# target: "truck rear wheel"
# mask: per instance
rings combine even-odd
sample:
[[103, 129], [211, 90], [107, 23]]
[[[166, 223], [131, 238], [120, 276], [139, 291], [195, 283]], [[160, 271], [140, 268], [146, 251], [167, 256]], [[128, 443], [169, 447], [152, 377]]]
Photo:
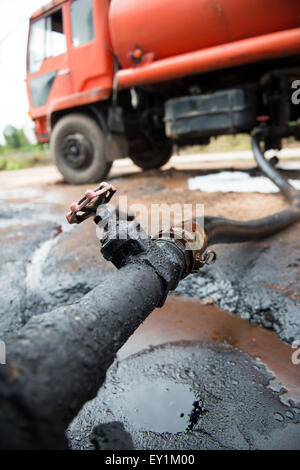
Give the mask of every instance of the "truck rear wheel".
[[168, 162], [172, 155], [172, 144], [168, 142], [157, 145], [155, 148], [142, 148], [138, 149], [138, 147], [132, 148], [130, 153], [130, 157], [135, 164], [144, 170], [158, 169]]
[[94, 119], [86, 115], [78, 113], [74, 113], [61, 118], [55, 126], [51, 135], [50, 144], [52, 157], [57, 167], [64, 177], [65, 181], [72, 184], [80, 184], [95, 183], [104, 178], [110, 170], [112, 164], [106, 161], [105, 156], [105, 138], [101, 129]]

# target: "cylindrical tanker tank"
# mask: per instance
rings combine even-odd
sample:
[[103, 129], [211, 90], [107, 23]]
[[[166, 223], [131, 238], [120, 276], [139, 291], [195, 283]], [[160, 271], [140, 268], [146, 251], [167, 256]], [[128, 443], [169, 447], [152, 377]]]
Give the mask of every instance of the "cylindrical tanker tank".
[[130, 57], [132, 51], [139, 47], [144, 53], [152, 53], [154, 60], [162, 59], [184, 53], [198, 50], [239, 40], [279, 31], [300, 27], [300, 0], [161, 0], [111, 0], [109, 19], [111, 37], [114, 50], [123, 68], [133, 66]]

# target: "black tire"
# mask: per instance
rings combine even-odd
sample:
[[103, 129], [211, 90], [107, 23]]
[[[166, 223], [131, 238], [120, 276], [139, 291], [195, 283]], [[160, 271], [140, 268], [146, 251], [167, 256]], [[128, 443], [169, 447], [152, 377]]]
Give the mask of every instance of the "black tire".
[[158, 169], [164, 165], [168, 162], [172, 155], [172, 144], [167, 142], [156, 146], [155, 148], [142, 149], [139, 151], [135, 149], [130, 152], [130, 157], [133, 162], [143, 170], [147, 170]]
[[55, 126], [51, 135], [50, 141], [50, 145], [52, 157], [57, 167], [62, 174], [66, 182], [73, 184], [80, 184], [95, 183], [103, 179], [109, 173], [112, 163], [107, 162], [105, 158], [105, 138], [103, 132], [95, 120], [86, 115], [78, 113], [74, 113], [61, 118]]

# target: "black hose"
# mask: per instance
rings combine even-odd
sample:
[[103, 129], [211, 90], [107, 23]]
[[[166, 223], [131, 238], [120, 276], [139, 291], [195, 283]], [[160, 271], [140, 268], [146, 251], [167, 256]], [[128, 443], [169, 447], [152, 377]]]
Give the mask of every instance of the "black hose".
[[299, 198], [299, 192], [288, 182], [286, 178], [279, 173], [274, 166], [271, 165], [265, 157], [260, 147], [260, 133], [258, 129], [252, 137], [252, 148], [255, 159], [258, 165], [262, 171], [279, 189], [282, 194], [292, 203], [296, 198]]
[[223, 218], [213, 217], [205, 217], [205, 232], [207, 236], [207, 246], [210, 246], [214, 244], [247, 242], [247, 241], [258, 240], [269, 236], [286, 228], [296, 222], [300, 220], [300, 211], [290, 208], [270, 216], [264, 218], [252, 220], [247, 222], [242, 222]]
[[271, 179], [290, 203], [289, 207], [282, 211], [266, 217], [245, 222], [216, 217], [204, 217], [204, 229], [208, 246], [221, 243], [234, 243], [243, 242], [260, 239], [271, 235], [284, 229], [290, 225], [300, 221], [300, 194], [265, 158], [259, 144], [260, 140], [260, 135], [257, 131], [252, 138], [252, 147], [254, 155], [258, 165], [266, 176]]
[[34, 317], [6, 344], [8, 364], [0, 367], [0, 449], [60, 449], [66, 446], [64, 431], [86, 401], [94, 397], [104, 381], [106, 372], [115, 358], [116, 353], [141, 323], [160, 302], [165, 290], [160, 278], [152, 267], [145, 264], [131, 263], [105, 277], [105, 281], [73, 305], [61, 307], [48, 313]]

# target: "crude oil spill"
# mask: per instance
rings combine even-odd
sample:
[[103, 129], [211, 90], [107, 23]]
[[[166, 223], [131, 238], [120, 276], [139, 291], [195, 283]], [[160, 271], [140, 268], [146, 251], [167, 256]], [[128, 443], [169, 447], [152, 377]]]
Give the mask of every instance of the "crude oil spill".
[[297, 405], [284, 405], [279, 398], [279, 392], [268, 387], [272, 375], [252, 358], [232, 345], [218, 341], [206, 342], [189, 342], [179, 342], [153, 347], [116, 362], [108, 371], [105, 384], [100, 390], [97, 397], [85, 405], [70, 426], [68, 432], [68, 437], [71, 447], [75, 449], [87, 449], [91, 444], [90, 438], [95, 427], [117, 423], [131, 436], [134, 449], [162, 450], [245, 449], [276, 449], [280, 442], [280, 448], [299, 449], [300, 443], [300, 420], [296, 413]]
[[159, 382], [144, 382], [135, 387], [132, 391], [123, 395], [121, 399], [124, 404], [125, 402], [124, 412], [134, 427], [140, 430], [159, 432], [167, 432], [174, 433], [184, 431], [192, 427], [191, 416], [195, 420], [196, 401], [193, 393], [188, 386], [183, 384], [160, 380]]
[[280, 383], [280, 388], [286, 388], [293, 400], [300, 401], [300, 381], [299, 366], [293, 364], [291, 359], [294, 349], [279, 339], [275, 333], [245, 320], [236, 315], [224, 311], [213, 305], [206, 305], [195, 299], [174, 297], [169, 296], [163, 308], [158, 309], [153, 312], [149, 316], [120, 350], [117, 355], [122, 359], [147, 348], [170, 342], [183, 341], [218, 341], [225, 342], [240, 349], [265, 365], [274, 375]]
[[192, 431], [194, 427], [198, 422], [199, 418], [207, 412], [207, 410], [202, 407], [199, 400], [195, 400], [193, 403], [193, 409], [189, 417], [189, 425], [187, 429], [191, 431]]

